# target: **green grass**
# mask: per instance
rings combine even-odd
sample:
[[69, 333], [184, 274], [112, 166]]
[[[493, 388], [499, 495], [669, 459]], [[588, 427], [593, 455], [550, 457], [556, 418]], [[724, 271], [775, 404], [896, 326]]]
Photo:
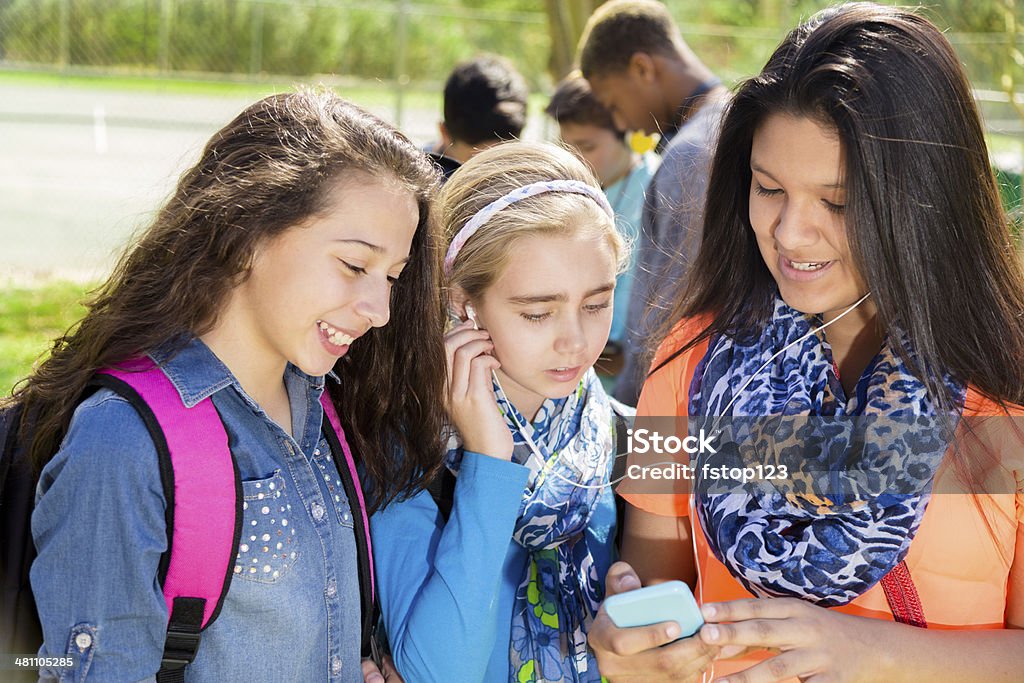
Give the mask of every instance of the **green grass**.
[[[67, 74], [39, 71], [0, 71], [0, 83], [28, 87], [71, 87], [88, 89], [220, 97], [237, 97], [255, 100], [270, 94], [289, 91], [302, 84], [313, 85], [323, 83], [332, 87], [341, 95], [364, 106], [373, 106], [392, 103], [395, 98], [395, 86], [388, 82], [374, 82], [328, 75], [301, 77], [276, 76], [269, 80], [240, 80], [194, 79], [157, 75], [101, 75]], [[441, 85], [411, 84], [404, 91], [405, 106], [412, 108], [441, 108]]]
[[1024, 137], [1012, 135], [998, 134], [987, 134], [987, 141], [991, 154], [1011, 154], [1019, 157], [1024, 155]]
[[[329, 75], [291, 78], [279, 77], [264, 81], [240, 81], [191, 79], [155, 75], [150, 76], [65, 74], [39, 71], [0, 71], [0, 84], [34, 87], [62, 87], [218, 97], [240, 97], [255, 100], [271, 94], [289, 91], [302, 84], [312, 85], [322, 83], [330, 86], [342, 96], [363, 106], [379, 106], [392, 105], [396, 98], [395, 85], [389, 82], [375, 82]], [[403, 107], [414, 110], [441, 110], [443, 83], [410, 83], [403, 92]], [[542, 115], [550, 97], [543, 93], [532, 93], [529, 97], [530, 114]]]
[[148, 92], [163, 92], [179, 94], [192, 94], [230, 97], [250, 95], [256, 97], [290, 88], [291, 84], [286, 78], [275, 81], [236, 81], [174, 78], [155, 75], [104, 75], [64, 74], [51, 71], [0, 71], [0, 82], [11, 85], [44, 87], [69, 86], [85, 88]]
[[35, 286], [7, 286], [0, 294], [0, 395], [8, 395], [16, 382], [28, 375], [33, 365], [48, 350], [52, 340], [67, 330], [72, 324], [83, 316], [85, 311], [80, 303], [90, 286], [63, 281], [54, 281]]

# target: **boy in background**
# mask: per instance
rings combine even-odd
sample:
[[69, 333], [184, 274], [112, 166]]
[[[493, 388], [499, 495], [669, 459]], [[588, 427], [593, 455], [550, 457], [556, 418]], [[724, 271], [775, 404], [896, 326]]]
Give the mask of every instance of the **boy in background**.
[[624, 367], [613, 393], [616, 399], [635, 406], [646, 373], [649, 342], [655, 342], [668, 303], [661, 295], [678, 290], [700, 242], [704, 197], [711, 155], [728, 92], [688, 46], [664, 4], [651, 0], [611, 0], [596, 10], [585, 27], [578, 54], [580, 67], [597, 100], [609, 110], [619, 129], [661, 134], [662, 162], [647, 191], [637, 251], [637, 268], [626, 327]]
[[431, 157], [443, 170], [447, 179], [461, 164], [478, 152], [501, 142], [519, 138], [526, 122], [528, 89], [525, 79], [508, 60], [495, 55], [483, 54], [457, 65], [447, 79], [444, 90], [443, 120], [439, 125], [440, 141], [427, 151]]
[[[624, 131], [617, 128], [610, 113], [594, 96], [587, 81], [577, 71], [559, 83], [545, 111], [558, 123], [561, 141], [581, 155], [594, 171], [614, 211], [616, 227], [632, 245], [638, 242], [646, 188], [658, 167], [658, 156], [652, 153], [638, 154], [626, 143]], [[597, 366], [603, 375], [617, 375], [623, 366], [622, 350], [637, 261], [634, 248], [627, 270], [618, 276], [614, 296], [614, 312], [608, 344]]]

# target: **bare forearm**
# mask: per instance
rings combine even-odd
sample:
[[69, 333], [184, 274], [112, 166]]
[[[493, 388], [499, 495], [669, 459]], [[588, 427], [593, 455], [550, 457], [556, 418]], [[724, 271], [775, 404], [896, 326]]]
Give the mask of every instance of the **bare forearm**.
[[917, 628], [887, 621], [845, 614], [792, 598], [765, 598], [703, 604], [702, 610], [706, 623], [700, 632], [701, 640], [727, 651], [731, 648], [775, 649], [778, 654], [728, 678], [731, 683], [816, 678], [823, 680], [882, 681], [889, 683], [962, 683], [966, 681], [1020, 681], [1024, 666], [1024, 630], [944, 631]]
[[688, 518], [665, 517], [645, 512], [627, 504], [622, 545], [622, 560], [630, 564], [634, 569], [644, 585], [651, 585], [674, 579], [682, 580], [694, 589], [696, 581], [696, 571], [691, 538], [691, 530]]
[[885, 630], [886, 654], [882, 660], [887, 669], [886, 681], [914, 683], [925, 681], [932, 683], [983, 681], [987, 683], [1006, 682], [1019, 682], [1024, 674], [1024, 630], [946, 631], [928, 630], [888, 623]]

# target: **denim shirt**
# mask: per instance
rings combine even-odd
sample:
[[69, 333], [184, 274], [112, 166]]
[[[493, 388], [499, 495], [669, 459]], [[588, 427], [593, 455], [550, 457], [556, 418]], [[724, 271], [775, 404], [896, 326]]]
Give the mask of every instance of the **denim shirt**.
[[[237, 380], [204, 343], [195, 338], [175, 356], [153, 353], [189, 408], [209, 396], [222, 419], [243, 482], [243, 529], [230, 587], [218, 619], [204, 631], [195, 661], [186, 670], [187, 681], [332, 681], [360, 683], [360, 599], [352, 513], [328, 446], [321, 433], [323, 377], [309, 377], [289, 364], [283, 377], [289, 396], [294, 435], [286, 434], [243, 390]], [[42, 657], [76, 653], [79, 661], [73, 670], [41, 670], [41, 676], [66, 681], [152, 681], [160, 665], [168, 616], [158, 576], [158, 562], [167, 545], [164, 498], [155, 447], [141, 418], [126, 400], [103, 388], [77, 407], [62, 447], [41, 474], [31, 526], [38, 554], [30, 574], [44, 633]]]

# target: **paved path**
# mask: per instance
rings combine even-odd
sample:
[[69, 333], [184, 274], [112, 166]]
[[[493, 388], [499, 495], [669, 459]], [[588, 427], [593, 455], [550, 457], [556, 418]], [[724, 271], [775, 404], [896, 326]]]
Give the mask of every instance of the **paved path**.
[[[39, 86], [5, 83], [0, 79], [0, 278], [0, 283], [58, 276], [97, 280], [109, 270], [117, 254], [134, 232], [143, 227], [172, 190], [179, 174], [196, 161], [206, 140], [255, 98], [134, 92], [76, 86]], [[407, 111], [404, 118], [406, 132], [418, 143], [424, 144], [435, 134], [439, 111]], [[369, 108], [390, 120], [389, 106]], [[533, 130], [542, 127], [533, 121]]]
[[227, 97], [199, 98], [70, 87], [10, 86], [0, 83], [0, 139], [4, 143], [0, 163], [0, 277], [50, 276], [97, 277], [111, 266], [114, 254], [147, 219], [172, 188], [178, 174], [196, 160], [204, 141], [247, 102]]

